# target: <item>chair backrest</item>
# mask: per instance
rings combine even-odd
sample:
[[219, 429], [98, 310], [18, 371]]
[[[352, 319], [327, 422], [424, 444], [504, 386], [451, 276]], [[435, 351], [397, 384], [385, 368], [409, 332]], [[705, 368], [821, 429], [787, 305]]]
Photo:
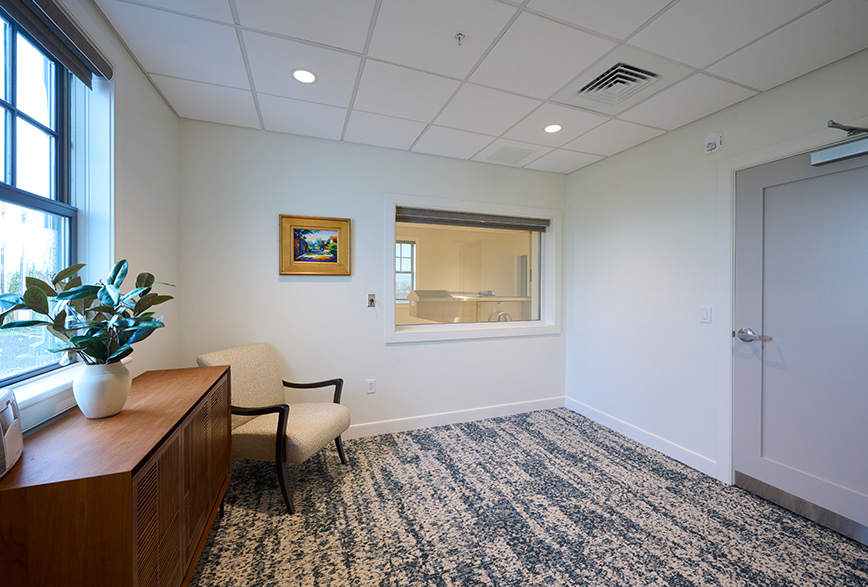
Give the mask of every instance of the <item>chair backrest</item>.
[[[245, 407], [261, 407], [286, 403], [286, 399], [282, 378], [278, 364], [278, 357], [272, 347], [265, 343], [256, 343], [208, 353], [196, 358], [199, 366], [230, 365], [231, 400], [232, 406]], [[232, 415], [232, 429], [250, 420], [253, 416], [240, 416]]]

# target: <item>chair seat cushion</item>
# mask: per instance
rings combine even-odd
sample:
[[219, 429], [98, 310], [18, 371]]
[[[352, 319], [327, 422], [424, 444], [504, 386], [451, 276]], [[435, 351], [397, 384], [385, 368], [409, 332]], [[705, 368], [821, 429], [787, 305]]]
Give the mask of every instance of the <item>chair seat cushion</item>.
[[[308, 403], [290, 404], [286, 440], [287, 446], [286, 459], [288, 463], [301, 464], [349, 428], [350, 422], [350, 412], [345, 406], [333, 403], [321, 402], [319, 403]], [[278, 422], [278, 413], [257, 416], [232, 430], [232, 453], [234, 457], [256, 460], [275, 461], [275, 438]]]

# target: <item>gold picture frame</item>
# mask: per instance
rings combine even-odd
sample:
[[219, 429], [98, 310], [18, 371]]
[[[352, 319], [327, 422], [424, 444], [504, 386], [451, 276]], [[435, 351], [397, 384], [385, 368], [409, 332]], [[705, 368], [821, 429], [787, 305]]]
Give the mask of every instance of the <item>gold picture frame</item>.
[[280, 214], [279, 219], [280, 275], [350, 275], [351, 246], [350, 231], [350, 219], [321, 217], [284, 215]]

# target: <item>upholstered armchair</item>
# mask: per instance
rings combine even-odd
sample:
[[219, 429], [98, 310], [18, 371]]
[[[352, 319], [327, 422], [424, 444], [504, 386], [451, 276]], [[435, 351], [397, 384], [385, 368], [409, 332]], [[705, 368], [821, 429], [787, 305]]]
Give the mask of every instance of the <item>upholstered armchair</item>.
[[[340, 435], [350, 426], [350, 414], [348, 409], [340, 403], [343, 379], [335, 379], [311, 383], [291, 383], [282, 379], [275, 351], [266, 343], [257, 343], [213, 352], [199, 356], [196, 362], [201, 366], [230, 365], [232, 429], [232, 457], [275, 462], [280, 488], [289, 513], [294, 514], [295, 508], [283, 463], [298, 464], [302, 463], [333, 441], [343, 464], [347, 463]], [[300, 403], [287, 404], [285, 388], [306, 389], [334, 388], [332, 402]]]

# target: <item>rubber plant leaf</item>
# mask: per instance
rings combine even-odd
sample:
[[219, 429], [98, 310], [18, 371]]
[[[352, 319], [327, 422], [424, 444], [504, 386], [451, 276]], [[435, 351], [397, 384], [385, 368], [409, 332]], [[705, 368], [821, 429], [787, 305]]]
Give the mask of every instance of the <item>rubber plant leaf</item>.
[[122, 284], [126, 277], [128, 269], [128, 264], [126, 260], [121, 260], [115, 264], [107, 281], [107, 285], [112, 285], [116, 288], [119, 288]]
[[23, 300], [27, 308], [41, 314], [45, 315], [49, 315], [49, 306], [46, 293], [38, 287], [33, 286], [27, 288], [23, 296]]
[[64, 291], [66, 291], [76, 287], [80, 287], [82, 284], [82, 280], [80, 276], [75, 276], [67, 281], [63, 288]]
[[40, 279], [32, 277], [26, 277], [25, 282], [27, 288], [33, 287], [37, 287], [43, 291], [49, 296], [56, 296], [57, 293], [53, 287], [44, 281]]
[[155, 278], [153, 274], [147, 272], [143, 272], [138, 275], [136, 281], [136, 286], [139, 287], [149, 288], [155, 283]]
[[58, 272], [54, 277], [52, 281], [55, 286], [64, 280], [74, 275], [83, 268], [86, 264], [74, 264]]
[[120, 297], [120, 292], [118, 287], [111, 284], [107, 284], [98, 290], [98, 299], [104, 304], [113, 306], [118, 304]]
[[107, 358], [107, 362], [118, 362], [127, 356], [132, 353], [133, 349], [128, 345], [124, 345], [120, 347]]
[[[17, 303], [7, 310], [3, 311], [0, 315], [0, 323], [1, 325], [7, 316], [20, 309], [27, 308], [23, 303]], [[19, 298], [20, 300], [20, 295]]]
[[0, 329], [4, 329], [21, 328], [33, 326], [51, 326], [52, 322], [47, 321], [43, 320], [27, 320], [23, 321], [19, 321], [9, 322], [0, 326]]
[[92, 285], [84, 285], [76, 287], [58, 293], [57, 298], [59, 299], [74, 300], [90, 298], [97, 296], [101, 288], [100, 286]]

